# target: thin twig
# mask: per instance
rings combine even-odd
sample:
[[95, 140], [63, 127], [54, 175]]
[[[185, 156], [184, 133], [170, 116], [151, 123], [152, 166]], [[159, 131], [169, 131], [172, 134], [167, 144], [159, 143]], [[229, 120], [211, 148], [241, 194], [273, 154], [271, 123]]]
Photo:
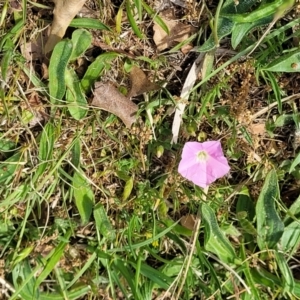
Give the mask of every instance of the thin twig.
[[[251, 121], [255, 120], [257, 118], [262, 115], [266, 113], [270, 110], [278, 105], [278, 104], [279, 103], [275, 102], [262, 109], [256, 113], [251, 117]], [[288, 102], [286, 101], [294, 100], [294, 98], [296, 98], [300, 97], [300, 93], [299, 93], [297, 94], [296, 94], [286, 97], [282, 99], [281, 98], [281, 103]]]
[[5, 288], [13, 293], [15, 292], [15, 290], [4, 278], [0, 277], [0, 284], [5, 287]]

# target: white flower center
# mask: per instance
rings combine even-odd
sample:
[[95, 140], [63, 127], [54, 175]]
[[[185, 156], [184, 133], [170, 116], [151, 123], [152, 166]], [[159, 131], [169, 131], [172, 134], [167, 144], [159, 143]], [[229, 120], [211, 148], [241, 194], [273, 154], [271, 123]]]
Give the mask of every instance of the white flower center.
[[197, 161], [200, 162], [206, 162], [208, 160], [209, 156], [207, 152], [203, 150], [201, 152], [200, 150], [197, 154]]

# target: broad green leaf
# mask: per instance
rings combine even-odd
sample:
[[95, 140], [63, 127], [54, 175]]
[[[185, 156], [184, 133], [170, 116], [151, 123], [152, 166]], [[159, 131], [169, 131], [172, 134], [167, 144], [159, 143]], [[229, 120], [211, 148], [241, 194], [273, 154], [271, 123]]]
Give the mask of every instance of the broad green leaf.
[[299, 72], [300, 70], [300, 51], [298, 48], [297, 50], [287, 53], [274, 60], [262, 69], [267, 71], [276, 72]]
[[40, 141], [38, 157], [39, 159], [39, 164], [34, 176], [33, 182], [35, 182], [43, 173], [47, 167], [48, 166], [52, 164], [54, 144], [56, 139], [56, 133], [54, 125], [52, 123], [48, 122], [44, 127], [42, 133]]
[[18, 152], [4, 161], [0, 162], [0, 184], [8, 183], [14, 176], [14, 175], [18, 169], [22, 167], [24, 164], [22, 161], [21, 163], [22, 153]]
[[266, 178], [257, 202], [256, 207], [257, 229], [258, 234], [257, 239], [258, 244], [261, 250], [268, 249], [275, 249], [278, 242], [282, 235], [284, 229], [284, 225], [277, 213], [275, 205], [275, 201], [279, 198], [279, 191], [277, 175], [275, 170], [271, 170], [268, 174]]
[[232, 33], [231, 42], [233, 49], [235, 49], [246, 35], [246, 34], [250, 32], [253, 28], [261, 26], [268, 24], [272, 21], [273, 17], [272, 16], [268, 16], [265, 18], [260, 19], [256, 22], [250, 23], [236, 23], [233, 28]]
[[91, 44], [92, 40], [92, 34], [86, 30], [82, 29], [78, 29], [73, 32], [72, 36], [73, 48], [72, 53], [70, 59], [72, 61], [84, 54], [84, 53], [88, 48]]
[[[228, 15], [232, 16], [250, 11], [253, 5], [257, 3], [257, 0], [241, 0], [237, 6], [236, 1], [232, 0], [227, 0], [222, 7], [219, 18], [217, 26], [217, 35], [219, 41], [224, 37], [230, 34], [234, 28], [236, 22], [232, 18], [224, 17], [224, 15]], [[211, 50], [215, 48], [215, 41], [213, 35], [211, 35], [204, 44], [197, 49], [199, 52], [203, 52]]]
[[109, 70], [111, 66], [110, 62], [120, 54], [112, 52], [108, 52], [100, 55], [91, 63], [83, 77], [81, 81], [81, 86], [84, 93], [89, 92], [91, 89], [93, 85], [100, 76], [104, 70]]
[[65, 72], [70, 58], [72, 53], [73, 47], [72, 41], [68, 40], [61, 40], [55, 47], [51, 56], [49, 67], [49, 87], [50, 99], [52, 103], [56, 103], [62, 100], [66, 90], [65, 77]]
[[67, 88], [66, 99], [68, 103], [68, 109], [73, 118], [77, 120], [81, 120], [82, 119], [86, 116], [87, 112], [87, 107], [88, 105], [84, 94], [81, 87], [80, 82], [77, 76], [77, 75], [73, 69], [69, 69], [67, 68], [65, 72], [65, 79]]
[[128, 181], [127, 179], [123, 192], [122, 199], [124, 201], [128, 199], [132, 191], [133, 187], [133, 177], [130, 177]]
[[239, 212], [245, 211], [247, 214], [249, 220], [252, 221], [255, 215], [255, 207], [253, 201], [250, 196], [249, 193], [248, 188], [243, 194], [239, 194], [238, 200], [236, 206], [236, 210], [237, 214]]
[[17, 255], [13, 261], [13, 265], [16, 265], [22, 261], [25, 260], [26, 257], [28, 257], [34, 248], [33, 246], [29, 246], [31, 247], [26, 247], [19, 252], [18, 253]]
[[257, 4], [257, 0], [241, 0], [237, 5], [237, 1], [235, 0], [226, 0], [221, 10], [221, 16], [224, 14], [240, 14], [248, 12], [252, 9], [255, 4]]
[[12, 141], [7, 139], [2, 139], [1, 137], [0, 142], [0, 152], [8, 152], [13, 151], [17, 148], [17, 144], [13, 142]]
[[80, 215], [82, 222], [82, 224], [86, 224], [89, 220], [92, 213], [93, 208], [94, 204], [94, 193], [86, 179], [85, 179], [82, 171], [80, 170], [75, 170], [73, 177], [72, 185], [74, 197], [75, 199], [75, 203]]
[[99, 21], [100, 20], [89, 18], [75, 18], [77, 19], [73, 19], [69, 25], [71, 27], [80, 28], [95, 29], [102, 30], [106, 30], [111, 31], [111, 29], [106, 25]]
[[[217, 33], [219, 42], [223, 37], [224, 37], [230, 34], [232, 31], [234, 24], [235, 23], [230, 20], [225, 18], [220, 18], [217, 27], [218, 25]], [[210, 51], [216, 47], [215, 42], [213, 35], [211, 35], [206, 41], [203, 45], [198, 48], [197, 47], [197, 51], [202, 52]]]
[[[275, 0], [277, 1], [267, 2], [267, 4], [264, 0], [259, 7], [249, 13], [249, 9], [246, 13], [239, 13], [242, 12], [246, 12], [243, 8], [243, 11], [238, 11], [240, 4], [236, 5], [236, 10], [235, 12], [231, 10], [231, 11], [228, 10], [223, 8], [221, 13], [222, 17], [225, 17], [237, 23], [254, 23], [261, 19], [271, 16], [274, 16], [285, 3], [290, 2], [292, 1], [288, 0], [290, 1], [284, 0]], [[244, 4], [244, 9], [253, 5], [253, 0], [249, 1], [240, 1], [241, 4]], [[231, 9], [233, 0], [230, 0], [226, 2], [229, 2], [231, 5]]]
[[110, 221], [102, 204], [100, 203], [95, 206], [94, 211], [93, 213], [97, 229], [106, 239], [111, 240], [111, 241], [115, 239], [116, 235], [115, 236], [115, 231]]
[[[294, 115], [292, 114], [282, 114], [277, 117], [275, 123], [274, 121], [274, 126], [277, 127], [282, 127], [288, 124], [290, 124], [294, 121], [293, 120]], [[298, 114], [295, 115], [298, 116]]]
[[17, 40], [19, 36], [22, 32], [22, 28], [24, 27], [24, 23], [23, 20], [18, 20], [14, 26], [3, 36], [1, 36], [0, 43], [0, 52], [2, 52], [4, 50], [14, 49], [14, 44]]
[[229, 241], [220, 229], [217, 222], [215, 215], [213, 211], [207, 204], [203, 203], [201, 207], [201, 212], [203, 219], [205, 227], [205, 243], [204, 245], [205, 249], [215, 254], [220, 258], [222, 262], [229, 263], [233, 263], [236, 257], [234, 249]]

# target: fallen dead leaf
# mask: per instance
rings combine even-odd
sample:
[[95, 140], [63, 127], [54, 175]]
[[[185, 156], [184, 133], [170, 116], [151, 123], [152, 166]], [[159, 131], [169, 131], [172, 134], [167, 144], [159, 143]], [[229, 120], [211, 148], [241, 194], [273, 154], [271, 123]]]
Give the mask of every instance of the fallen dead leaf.
[[44, 49], [44, 53], [46, 54], [52, 51], [55, 46], [63, 37], [65, 33], [67, 28], [74, 17], [80, 11], [86, 0], [52, 0], [55, 4], [55, 8], [53, 12], [54, 16], [53, 22], [51, 27], [51, 31], [47, 42]]
[[264, 135], [266, 132], [265, 124], [263, 123], [254, 123], [256, 124], [252, 124], [249, 126], [249, 130], [252, 134], [257, 135]]
[[196, 216], [194, 215], [186, 215], [182, 217], [180, 221], [180, 224], [184, 227], [188, 229], [193, 230], [196, 222]]
[[159, 51], [162, 51], [166, 49], [174, 46], [178, 43], [185, 41], [194, 31], [194, 28], [190, 25], [183, 24], [182, 22], [177, 21], [174, 15], [173, 9], [168, 9], [159, 14], [162, 19], [169, 29], [169, 36], [156, 22], [153, 27], [154, 33], [153, 39]]
[[33, 91], [28, 97], [28, 101], [22, 104], [21, 103], [22, 115], [26, 115], [26, 113], [30, 113], [32, 116], [29, 123], [29, 127], [33, 127], [37, 125], [40, 125], [46, 121], [49, 117], [47, 113], [43, 104], [40, 99], [40, 95], [35, 91]]
[[34, 38], [32, 39], [28, 42], [24, 44], [22, 42], [20, 45], [21, 52], [23, 56], [28, 61], [34, 61], [38, 60], [42, 61], [44, 57], [43, 48], [49, 35], [49, 34], [48, 30], [43, 30], [43, 31], [39, 33], [35, 39]]
[[105, 83], [97, 82], [95, 85], [93, 102], [90, 104], [104, 110], [114, 114], [120, 118], [129, 129], [136, 119], [135, 114], [138, 109], [137, 105], [133, 103], [130, 99], [119, 92], [115, 86], [110, 83]]
[[142, 70], [136, 66], [133, 66], [130, 73], [131, 87], [131, 88], [127, 96], [129, 98], [137, 96], [147, 92], [157, 90], [160, 88], [158, 84], [151, 82], [147, 77], [143, 70]]

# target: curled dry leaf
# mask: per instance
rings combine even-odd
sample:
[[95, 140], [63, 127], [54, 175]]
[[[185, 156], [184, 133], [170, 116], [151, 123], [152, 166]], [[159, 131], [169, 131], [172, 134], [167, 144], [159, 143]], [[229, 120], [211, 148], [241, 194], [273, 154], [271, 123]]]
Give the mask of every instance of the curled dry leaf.
[[119, 117], [129, 129], [136, 119], [135, 114], [138, 108], [137, 105], [133, 103], [130, 99], [119, 92], [113, 85], [109, 83], [105, 83], [97, 82], [95, 85], [93, 102], [90, 104], [104, 110], [112, 113]]
[[75, 16], [80, 10], [86, 1], [87, 0], [52, 0], [55, 4], [55, 8], [53, 13], [54, 17], [52, 25], [50, 34], [47, 42], [45, 46], [44, 53], [46, 54], [52, 51], [56, 44], [61, 40], [65, 33], [67, 28], [72, 20]]
[[131, 87], [131, 88], [127, 96], [128, 98], [140, 95], [144, 93], [152, 91], [157, 90], [159, 89], [159, 85], [150, 81], [142, 70], [136, 66], [133, 66], [130, 73]]
[[172, 9], [168, 9], [159, 14], [162, 19], [169, 29], [169, 36], [156, 22], [153, 27], [154, 33], [153, 38], [158, 50], [161, 51], [174, 46], [178, 43], [185, 41], [194, 31], [194, 29], [191, 25], [187, 25], [177, 21], [175, 17]]

